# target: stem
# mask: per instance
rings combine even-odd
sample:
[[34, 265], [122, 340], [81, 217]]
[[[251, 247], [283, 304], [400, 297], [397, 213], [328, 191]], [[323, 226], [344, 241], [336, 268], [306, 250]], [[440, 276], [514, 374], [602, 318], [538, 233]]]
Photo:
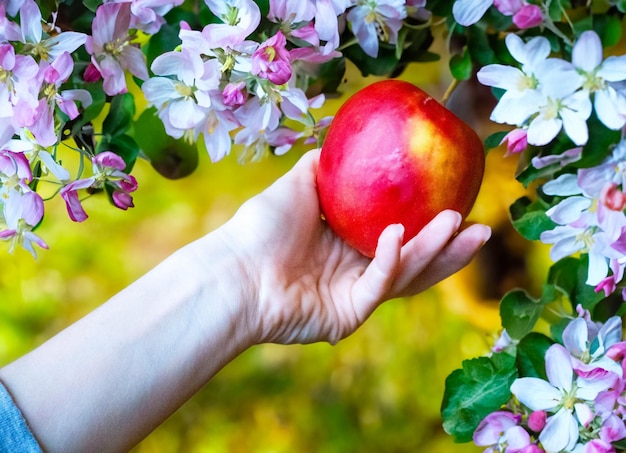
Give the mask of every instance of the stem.
[[451, 83], [446, 90], [441, 101], [444, 106], [446, 105], [450, 97], [459, 84], [459, 80], [455, 78], [454, 78]]
[[353, 37], [353, 38], [340, 45], [336, 50], [340, 52], [346, 48], [359, 43], [356, 37]]
[[[573, 43], [567, 35], [566, 35], [560, 30], [556, 26], [550, 17], [549, 12], [549, 1], [544, 6], [544, 24], [547, 29], [553, 32], [556, 36], [560, 38], [569, 46], [573, 46]], [[562, 7], [561, 8], [562, 12], [567, 16], [564, 11]], [[568, 20], [569, 23], [569, 17]], [[571, 27], [571, 21], [570, 24]]]

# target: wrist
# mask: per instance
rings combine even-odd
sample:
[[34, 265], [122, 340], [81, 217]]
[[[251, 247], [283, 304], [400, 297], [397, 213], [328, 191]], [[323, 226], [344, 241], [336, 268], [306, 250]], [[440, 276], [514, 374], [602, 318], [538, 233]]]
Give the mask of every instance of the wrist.
[[179, 250], [181, 265], [185, 267], [179, 274], [193, 282], [194, 290], [193, 302], [202, 322], [203, 335], [215, 337], [216, 327], [223, 332], [226, 342], [242, 351], [258, 343], [258, 331], [256, 327], [258, 287], [256, 275], [252, 272], [251, 257], [244, 252], [245, 247], [238, 243], [233, 243], [227, 224]]

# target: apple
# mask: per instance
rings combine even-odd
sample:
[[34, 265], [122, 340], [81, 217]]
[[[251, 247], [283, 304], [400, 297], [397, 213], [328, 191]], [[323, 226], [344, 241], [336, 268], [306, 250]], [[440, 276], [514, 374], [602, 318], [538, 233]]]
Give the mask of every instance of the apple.
[[332, 230], [347, 243], [368, 257], [373, 257], [379, 236], [385, 227], [393, 223], [401, 223], [405, 229], [404, 242], [408, 241], [442, 210], [449, 209], [457, 211], [465, 218], [473, 207], [483, 178], [485, 159], [482, 141], [470, 127], [425, 92], [409, 82], [391, 79], [371, 84], [351, 96], [338, 110], [330, 125], [322, 146], [317, 178], [317, 187], [322, 215]]

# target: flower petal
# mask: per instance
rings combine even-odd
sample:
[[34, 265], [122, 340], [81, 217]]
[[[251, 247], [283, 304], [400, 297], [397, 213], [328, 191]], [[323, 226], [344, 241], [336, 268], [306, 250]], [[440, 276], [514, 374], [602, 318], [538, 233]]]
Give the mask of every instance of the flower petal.
[[563, 450], [570, 451], [575, 445], [579, 436], [578, 424], [572, 413], [567, 408], [562, 408], [553, 416], [549, 418], [544, 428], [540, 434], [539, 439], [545, 451], [550, 452], [560, 452]]
[[511, 387], [511, 391], [517, 398], [520, 402], [532, 410], [554, 410], [559, 404], [562, 397], [561, 392], [549, 383], [539, 378], [527, 377], [515, 379]]

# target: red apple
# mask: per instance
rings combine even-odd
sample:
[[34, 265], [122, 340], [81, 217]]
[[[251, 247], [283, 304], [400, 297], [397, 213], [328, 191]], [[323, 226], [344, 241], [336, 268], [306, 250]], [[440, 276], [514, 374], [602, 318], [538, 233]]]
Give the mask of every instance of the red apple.
[[405, 242], [413, 237], [443, 209], [457, 210], [464, 218], [468, 215], [476, 199], [483, 177], [485, 161], [483, 145], [476, 133], [465, 123], [419, 88], [408, 82], [390, 79], [374, 83], [357, 92], [340, 107], [330, 126], [322, 147], [317, 179], [317, 187], [323, 216], [332, 230], [350, 245], [366, 256], [373, 257], [379, 235], [385, 227], [393, 223], [402, 223], [405, 228]]

